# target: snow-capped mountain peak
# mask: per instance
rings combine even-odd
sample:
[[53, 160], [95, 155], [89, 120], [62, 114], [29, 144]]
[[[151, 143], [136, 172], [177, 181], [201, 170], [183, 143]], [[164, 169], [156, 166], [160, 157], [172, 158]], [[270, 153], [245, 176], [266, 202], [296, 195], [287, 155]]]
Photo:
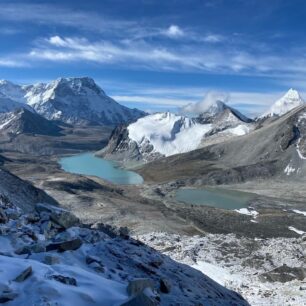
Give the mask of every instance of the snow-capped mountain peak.
[[133, 110], [119, 104], [114, 100], [105, 94], [105, 92], [96, 84], [94, 80], [88, 77], [80, 78], [60, 78], [47, 84], [36, 84], [27, 88], [26, 98], [28, 102], [38, 113], [51, 120], [60, 120], [68, 123], [77, 124], [83, 123], [98, 124], [120, 124], [133, 121], [145, 115], [145, 113], [135, 109]]
[[59, 120], [67, 123], [76, 124], [81, 124], [114, 125], [132, 122], [147, 114], [137, 109], [131, 109], [118, 103], [107, 95], [95, 82], [92, 78], [86, 77], [77, 77], [75, 78], [60, 78], [49, 83], [41, 83], [30, 85], [20, 86], [7, 81], [0, 81], [0, 93], [6, 98], [16, 102], [28, 104], [39, 114], [50, 120]]
[[232, 118], [229, 119], [232, 120], [239, 122], [240, 121], [246, 122], [250, 122], [251, 120], [242, 114], [237, 110], [227, 105], [227, 104], [220, 100], [216, 100], [206, 106], [208, 107], [201, 113], [199, 117], [202, 121], [203, 122], [208, 122], [206, 123], [212, 122], [217, 118], [215, 117], [221, 116], [226, 112], [228, 112], [228, 116]]
[[210, 103], [204, 111], [203, 113], [207, 113], [211, 115], [215, 115], [222, 112], [229, 107], [221, 100], [217, 100], [212, 103]]
[[293, 109], [306, 103], [304, 101], [297, 90], [290, 88], [287, 93], [273, 104], [268, 111], [267, 111], [260, 117], [262, 118], [264, 117], [281, 116], [285, 114]]

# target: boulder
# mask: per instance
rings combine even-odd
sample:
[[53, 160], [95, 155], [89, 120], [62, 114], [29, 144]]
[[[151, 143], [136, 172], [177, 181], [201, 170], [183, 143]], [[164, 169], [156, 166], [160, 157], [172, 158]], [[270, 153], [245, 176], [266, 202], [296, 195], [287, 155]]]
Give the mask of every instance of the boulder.
[[148, 288], [153, 289], [154, 287], [154, 283], [151, 279], [145, 278], [138, 278], [140, 279], [135, 279], [129, 282], [127, 289], [127, 291], [130, 296], [139, 294], [140, 293], [144, 291], [144, 289]]
[[54, 222], [67, 229], [71, 227], [80, 225], [80, 220], [74, 215], [68, 211], [58, 207], [42, 203], [40, 203], [36, 205], [36, 210], [39, 212], [48, 212], [50, 215], [50, 219]]
[[77, 286], [77, 282], [76, 279], [75, 279], [71, 277], [60, 275], [52, 275], [50, 278], [67, 285], [76, 286]]
[[22, 282], [24, 281], [32, 275], [32, 267], [30, 266], [27, 268], [17, 276], [14, 280], [16, 282]]
[[160, 292], [168, 294], [169, 292], [170, 294], [171, 289], [171, 285], [169, 281], [166, 279], [161, 279], [160, 282]]
[[82, 240], [80, 238], [76, 238], [71, 240], [60, 242], [52, 243], [46, 246], [46, 252], [56, 250], [59, 252], [63, 252], [71, 250], [76, 250], [80, 248], [82, 244]]
[[91, 265], [89, 264], [96, 263], [97, 263], [103, 266], [102, 261], [99, 257], [91, 255], [87, 255], [86, 258], [86, 264]]

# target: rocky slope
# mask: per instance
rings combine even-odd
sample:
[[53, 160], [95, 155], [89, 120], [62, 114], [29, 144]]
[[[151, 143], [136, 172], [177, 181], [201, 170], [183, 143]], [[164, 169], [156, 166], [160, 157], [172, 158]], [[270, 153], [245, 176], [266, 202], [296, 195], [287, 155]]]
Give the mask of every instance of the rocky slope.
[[[54, 199], [49, 196], [43, 191], [35, 187], [31, 184], [25, 181], [5, 170], [0, 168], [0, 197], [2, 202], [14, 203], [18, 208], [23, 210], [24, 212], [28, 212], [32, 211], [35, 204], [42, 202], [56, 205], [57, 203]], [[0, 163], [2, 157], [0, 155]]]
[[[82, 306], [95, 305], [143, 305], [249, 305], [239, 294], [225, 288], [200, 272], [186, 265], [180, 264], [140, 242], [129, 237], [126, 229], [116, 229], [100, 223], [89, 226], [82, 225], [78, 219], [69, 212], [58, 207], [45, 203], [44, 199], [35, 199], [31, 203], [31, 190], [28, 185], [10, 174], [1, 170], [0, 191], [0, 240], [1, 244], [0, 265], [1, 270], [0, 281], [0, 302], [9, 305], [69, 305], [74, 304]], [[24, 206], [20, 199], [27, 196], [28, 205]], [[10, 186], [18, 184], [19, 190], [12, 190]]]
[[115, 125], [134, 121], [146, 114], [138, 109], [130, 109], [119, 104], [111, 98], [107, 96], [103, 90], [91, 78], [85, 77], [83, 78], [61, 78], [49, 83], [41, 83], [33, 85], [21, 86], [5, 81], [0, 81], [0, 92], [2, 96], [16, 103], [23, 103], [30, 106], [47, 119], [52, 120], [59, 120], [68, 123], [82, 125], [86, 124], [95, 125]]
[[55, 123], [46, 119], [34, 112], [32, 112], [24, 108], [21, 108], [11, 112], [0, 114], [0, 133], [12, 136], [15, 136], [21, 134], [33, 134], [55, 136], [59, 136], [62, 129]]
[[254, 128], [249, 119], [220, 101], [217, 101], [205, 112], [196, 118], [190, 118], [169, 113], [158, 113], [144, 117], [127, 126], [121, 126], [115, 129], [110, 138], [109, 145], [97, 154], [104, 157], [119, 160], [129, 164], [132, 161], [148, 162], [166, 156], [188, 152], [204, 146], [208, 143], [226, 139], [246, 134]]

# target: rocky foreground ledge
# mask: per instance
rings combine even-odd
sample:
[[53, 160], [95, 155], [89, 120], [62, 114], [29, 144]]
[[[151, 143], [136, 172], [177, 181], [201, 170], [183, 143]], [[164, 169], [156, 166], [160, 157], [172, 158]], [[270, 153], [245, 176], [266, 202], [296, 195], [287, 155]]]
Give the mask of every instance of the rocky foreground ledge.
[[237, 293], [223, 287], [205, 275], [187, 265], [179, 263], [136, 240], [129, 237], [125, 229], [116, 229], [100, 224], [94, 224], [90, 226], [82, 225], [78, 219], [69, 212], [58, 207], [46, 204], [36, 204], [32, 212], [25, 213], [6, 196], [0, 194], [0, 304], [11, 305], [76, 305], [80, 306], [97, 305], [122, 305], [137, 306], [166, 305], [248, 305], [246, 301]]

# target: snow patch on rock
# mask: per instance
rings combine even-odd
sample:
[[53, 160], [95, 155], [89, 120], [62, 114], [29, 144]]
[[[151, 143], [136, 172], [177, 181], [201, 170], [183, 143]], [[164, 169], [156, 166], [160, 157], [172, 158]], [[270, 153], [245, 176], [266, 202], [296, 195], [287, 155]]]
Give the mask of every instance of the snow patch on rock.
[[301, 214], [305, 216], [306, 218], [306, 211], [294, 210], [292, 210], [294, 213]]
[[246, 208], [242, 208], [240, 209], [235, 209], [235, 211], [241, 214], [242, 214], [255, 217], [259, 214], [258, 212], [254, 210], [250, 210]]
[[289, 226], [288, 229], [295, 232], [300, 235], [302, 235], [306, 233], [305, 231], [303, 231], [299, 230], [292, 226]]
[[289, 165], [291, 164], [288, 164], [284, 170], [284, 173], [289, 176], [291, 174], [295, 172], [297, 170]]

